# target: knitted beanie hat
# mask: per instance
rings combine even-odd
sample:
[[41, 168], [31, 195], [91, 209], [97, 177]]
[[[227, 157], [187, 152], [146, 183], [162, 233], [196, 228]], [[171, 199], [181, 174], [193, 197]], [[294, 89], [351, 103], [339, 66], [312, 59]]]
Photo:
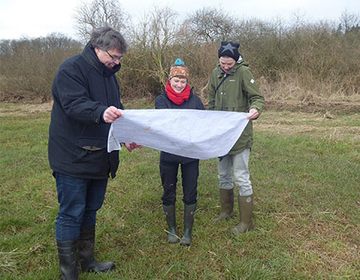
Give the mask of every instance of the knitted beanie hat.
[[238, 50], [238, 49], [240, 45], [239, 43], [227, 42], [228, 41], [223, 41], [222, 40], [220, 49], [218, 51], [218, 56], [219, 58], [224, 56], [233, 58], [236, 61], [238, 61], [240, 54]]
[[174, 77], [183, 77], [187, 79], [188, 79], [189, 73], [189, 69], [185, 66], [183, 61], [180, 59], [176, 59], [175, 63], [172, 65], [170, 69], [169, 80], [173, 78]]

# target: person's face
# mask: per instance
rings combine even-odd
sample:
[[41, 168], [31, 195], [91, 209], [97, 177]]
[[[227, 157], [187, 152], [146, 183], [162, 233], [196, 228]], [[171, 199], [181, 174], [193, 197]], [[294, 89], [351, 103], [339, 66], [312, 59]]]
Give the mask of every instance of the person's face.
[[111, 69], [115, 66], [119, 64], [123, 56], [123, 54], [119, 52], [116, 48], [111, 49], [107, 51], [105, 51], [96, 47], [95, 50], [96, 53], [101, 63], [102, 63], [107, 67]]
[[227, 72], [233, 68], [236, 62], [233, 58], [227, 57], [220, 57], [219, 61], [220, 63], [220, 67], [226, 72]]
[[174, 77], [171, 79], [170, 80], [170, 85], [175, 92], [177, 93], [181, 93], [185, 88], [187, 84], [187, 80], [186, 78]]

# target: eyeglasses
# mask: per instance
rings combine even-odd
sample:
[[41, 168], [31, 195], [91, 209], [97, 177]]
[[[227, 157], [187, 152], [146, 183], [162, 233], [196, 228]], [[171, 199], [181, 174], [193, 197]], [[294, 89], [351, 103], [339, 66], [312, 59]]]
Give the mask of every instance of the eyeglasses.
[[115, 61], [116, 60], [118, 60], [120, 62], [122, 60], [123, 56], [119, 56], [121, 57], [111, 55], [108, 51], [105, 51], [109, 56], [111, 59]]

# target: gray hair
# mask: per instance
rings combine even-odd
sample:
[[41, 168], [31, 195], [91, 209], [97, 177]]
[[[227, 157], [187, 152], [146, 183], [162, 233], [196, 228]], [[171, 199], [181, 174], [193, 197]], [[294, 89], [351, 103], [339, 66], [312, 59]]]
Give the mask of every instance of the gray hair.
[[94, 48], [96, 47], [105, 51], [115, 48], [120, 52], [122, 53], [126, 53], [128, 45], [127, 44], [124, 38], [121, 33], [115, 30], [107, 25], [100, 27], [93, 30], [91, 34], [89, 42], [86, 44], [90, 47]]

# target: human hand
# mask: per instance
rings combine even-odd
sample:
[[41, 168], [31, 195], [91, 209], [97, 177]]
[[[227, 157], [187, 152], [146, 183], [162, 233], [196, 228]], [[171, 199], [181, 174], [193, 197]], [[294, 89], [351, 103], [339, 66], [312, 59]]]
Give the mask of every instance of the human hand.
[[129, 152], [130, 152], [135, 149], [137, 148], [141, 148], [142, 146], [143, 145], [139, 145], [134, 142], [130, 143], [125, 143], [125, 146]]
[[248, 117], [249, 120], [253, 120], [257, 118], [258, 118], [259, 114], [257, 110], [255, 109], [250, 109], [249, 113], [250, 115]]
[[104, 111], [103, 118], [106, 124], [107, 123], [112, 123], [118, 118], [123, 116], [123, 115], [120, 110], [113, 106], [110, 106]]

